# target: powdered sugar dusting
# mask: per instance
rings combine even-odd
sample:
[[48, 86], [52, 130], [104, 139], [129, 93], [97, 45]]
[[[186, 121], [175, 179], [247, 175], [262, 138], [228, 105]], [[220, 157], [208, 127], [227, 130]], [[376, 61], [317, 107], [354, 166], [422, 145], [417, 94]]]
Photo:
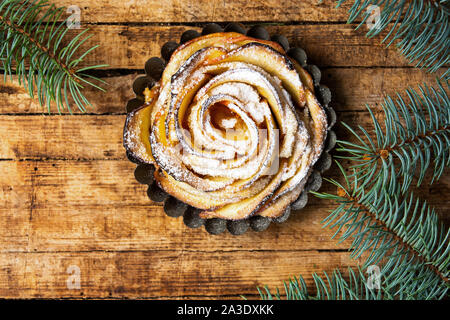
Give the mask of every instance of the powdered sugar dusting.
[[[218, 42], [213, 45], [227, 50], [226, 59], [210, 58], [211, 46], [200, 48], [183, 61], [172, 58], [167, 67], [174, 61], [180, 65], [168, 83], [162, 81], [159, 96], [151, 115], [152, 130], [150, 140], [153, 155], [159, 167], [176, 180], [186, 183], [194, 189], [185, 189], [187, 198], [195, 189], [202, 192], [202, 208], [210, 200], [215, 206], [207, 209], [219, 216], [220, 209], [216, 209], [219, 202], [224, 206], [233, 199], [242, 199], [246, 191], [248, 199], [265, 190], [275, 179], [279, 179], [278, 186], [267, 194], [257, 196], [265, 201], [274, 201], [300, 184], [320, 154], [326, 134], [323, 125], [326, 121], [326, 116], [314, 96], [306, 96], [307, 106], [305, 113], [297, 114], [293, 88], [305, 89], [286, 57], [264, 46], [248, 44], [241, 47], [236, 43]], [[124, 134], [125, 143], [145, 154], [145, 146], [138, 143], [142, 133], [137, 129]], [[249, 215], [259, 206], [238, 207]], [[195, 206], [194, 198], [188, 202]], [[262, 62], [261, 55], [268, 61]], [[183, 48], [184, 55], [188, 49]]]

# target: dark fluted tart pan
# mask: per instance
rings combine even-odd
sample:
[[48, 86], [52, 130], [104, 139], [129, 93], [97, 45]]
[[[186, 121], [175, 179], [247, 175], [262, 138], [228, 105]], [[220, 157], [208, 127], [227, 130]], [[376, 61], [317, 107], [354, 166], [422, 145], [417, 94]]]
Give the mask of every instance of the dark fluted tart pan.
[[328, 125], [327, 136], [322, 154], [312, 169], [303, 191], [298, 198], [286, 209], [282, 215], [276, 218], [268, 218], [260, 216], [253, 216], [249, 218], [238, 220], [227, 220], [218, 218], [202, 219], [199, 214], [200, 210], [190, 206], [171, 196], [161, 189], [154, 179], [153, 174], [155, 170], [154, 165], [142, 163], [127, 152], [128, 159], [137, 165], [134, 173], [136, 179], [139, 183], [148, 185], [147, 193], [152, 202], [164, 202], [164, 210], [167, 215], [174, 218], [183, 217], [184, 224], [190, 228], [198, 228], [203, 226], [209, 234], [220, 234], [226, 230], [234, 235], [241, 235], [249, 230], [262, 231], [268, 228], [271, 222], [282, 223], [286, 221], [293, 212], [303, 209], [308, 204], [308, 191], [317, 191], [322, 185], [322, 173], [330, 168], [332, 161], [329, 152], [334, 148], [336, 141], [336, 133], [331, 130], [336, 122], [336, 112], [330, 107], [331, 93], [328, 87], [320, 84], [321, 73], [318, 67], [307, 63], [307, 55], [303, 49], [296, 47], [291, 48], [288, 39], [282, 35], [270, 35], [264, 27], [256, 26], [246, 29], [243, 25], [236, 23], [230, 23], [224, 28], [217, 24], [211, 23], [204, 26], [200, 34], [197, 30], [188, 30], [183, 33], [179, 42], [171, 41], [164, 44], [161, 49], [162, 59], [158, 57], [152, 57], [145, 64], [145, 75], [136, 78], [132, 87], [136, 97], [128, 101], [126, 108], [127, 114], [144, 104], [144, 88], [151, 88], [160, 78], [165, 66], [165, 61], [168, 61], [178, 46], [202, 35], [219, 32], [237, 32], [262, 40], [270, 40], [279, 43], [290, 57], [298, 62], [313, 78], [315, 89], [315, 93], [326, 113]]

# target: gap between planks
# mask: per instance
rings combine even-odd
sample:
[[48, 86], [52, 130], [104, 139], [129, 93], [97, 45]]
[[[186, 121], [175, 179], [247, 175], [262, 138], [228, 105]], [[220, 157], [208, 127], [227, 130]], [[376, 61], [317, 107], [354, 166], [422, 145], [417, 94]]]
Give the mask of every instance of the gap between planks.
[[[340, 8], [336, 8], [336, 2], [332, 0], [304, 0], [300, 1], [290, 0], [267, 1], [219, 0], [172, 0], [160, 1], [156, 0], [138, 1], [100, 0], [93, 2], [89, 0], [78, 0], [76, 4], [80, 10], [82, 23], [127, 23], [135, 21], [142, 23], [188, 23], [194, 24], [199, 21], [224, 23], [228, 21], [247, 21], [251, 23], [260, 23], [268, 20], [287, 23], [293, 21], [332, 22], [341, 21], [345, 22], [348, 17], [347, 11], [352, 5], [345, 2]], [[69, 6], [75, 4], [70, 0], [50, 0], [50, 3], [54, 3], [58, 6]]]
[[[356, 70], [347, 67], [343, 68], [322, 69], [322, 77], [321, 84], [328, 86], [332, 94], [331, 106], [339, 113], [344, 113], [348, 111], [360, 111], [367, 112], [366, 104], [376, 108], [386, 94], [393, 95], [397, 92], [402, 92], [410, 86], [416, 87], [425, 82], [431, 84], [435, 83], [435, 75], [426, 73], [421, 70], [408, 68], [370, 68], [366, 67]], [[104, 93], [99, 92], [95, 89], [89, 87], [84, 90], [86, 97], [93, 105], [84, 115], [75, 108], [74, 114], [86, 116], [105, 115], [125, 115], [125, 107], [128, 100], [134, 97], [132, 86], [133, 80], [137, 77], [142, 75], [143, 71], [123, 75], [116, 75], [104, 78], [108, 83], [108, 91]], [[37, 99], [30, 98], [24, 88], [18, 82], [14, 77], [12, 82], [0, 83], [0, 113], [5, 116], [26, 115], [38, 116], [49, 115], [44, 112], [44, 107], [39, 106]], [[52, 103], [52, 110], [56, 111], [56, 106]], [[49, 116], [60, 116], [54, 112]], [[443, 72], [444, 68], [438, 71]], [[69, 115], [68, 112], [62, 115]]]
[[[0, 116], [0, 134], [5, 137], [4, 141], [0, 146], [0, 159], [8, 159], [33, 161], [58, 159], [65, 160], [77, 160], [102, 159], [106, 160], [115, 159], [126, 160], [125, 151], [123, 144], [123, 127], [125, 120], [125, 115], [114, 115], [104, 116], [100, 115], [88, 116], [79, 115], [46, 117], [25, 115], [23, 116]], [[352, 126], [361, 125], [369, 130], [370, 135], [374, 137], [372, 121], [367, 112], [338, 112], [338, 119]], [[346, 139], [353, 138], [343, 126], [339, 125], [333, 128], [338, 137]], [[376, 117], [381, 116], [380, 112], [376, 112]]]
[[[325, 253], [351, 253], [350, 248], [332, 249], [309, 248], [307, 249], [294, 249], [290, 250], [284, 249], [249, 249], [211, 250], [203, 250], [199, 249], [191, 250], [184, 248], [178, 249], [123, 249], [103, 250], [99, 249], [85, 250], [33, 250], [29, 251], [23, 250], [0, 250], [0, 254], [64, 254], [69, 253], [73, 254], [94, 253], [139, 253], [174, 252], [203, 253], [211, 254], [218, 253], [242, 253], [240, 252], [257, 253], [263, 252], [266, 253], [298, 253], [302, 252]], [[214, 237], [214, 234], [209, 236]]]

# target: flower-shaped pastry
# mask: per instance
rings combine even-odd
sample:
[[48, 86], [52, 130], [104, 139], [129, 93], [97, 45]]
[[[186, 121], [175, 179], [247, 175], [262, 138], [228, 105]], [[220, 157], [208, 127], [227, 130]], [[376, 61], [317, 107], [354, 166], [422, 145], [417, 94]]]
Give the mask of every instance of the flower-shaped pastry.
[[133, 158], [155, 166], [154, 178], [161, 189], [190, 206], [200, 209], [200, 217], [204, 219], [215, 218], [238, 220], [257, 215], [270, 218], [279, 217], [301, 194], [314, 165], [322, 153], [327, 133], [327, 118], [324, 110], [315, 96], [313, 80], [297, 61], [288, 57], [282, 46], [275, 42], [257, 39], [234, 32], [218, 32], [199, 37], [183, 44], [174, 51], [163, 72], [160, 80], [150, 89], [145, 89], [145, 104], [128, 114], [124, 132], [124, 145]]

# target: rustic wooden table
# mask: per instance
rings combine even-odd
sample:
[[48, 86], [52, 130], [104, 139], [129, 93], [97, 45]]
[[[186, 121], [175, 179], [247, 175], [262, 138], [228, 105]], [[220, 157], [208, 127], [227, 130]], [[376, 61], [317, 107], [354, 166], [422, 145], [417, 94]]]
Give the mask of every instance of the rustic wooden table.
[[[89, 27], [93, 36], [89, 43], [101, 45], [86, 63], [107, 63], [111, 67], [101, 73], [109, 84], [107, 93], [86, 92], [94, 107], [85, 114], [67, 115], [42, 115], [43, 109], [16, 83], [0, 84], [0, 130], [2, 138], [0, 149], [0, 297], [15, 298], [213, 298], [238, 298], [240, 294], [257, 297], [256, 285], [280, 286], [288, 277], [302, 274], [310, 285], [313, 272], [330, 271], [335, 268], [356, 265], [347, 252], [349, 242], [338, 243], [331, 239], [332, 232], [321, 228], [321, 221], [332, 207], [331, 203], [311, 198], [307, 208], [291, 216], [289, 223], [273, 224], [263, 233], [250, 232], [236, 237], [226, 233], [213, 237], [202, 229], [189, 230], [181, 220], [167, 217], [158, 203], [153, 203], [146, 197], [146, 187], [136, 182], [133, 175], [134, 165], [127, 160], [122, 145], [122, 130], [125, 118], [125, 104], [133, 95], [130, 85], [149, 57], [160, 55], [160, 48], [166, 41], [179, 38], [183, 31], [193, 28], [199, 30], [202, 23], [238, 21], [250, 25], [261, 22], [267, 23], [269, 32], [285, 34], [292, 43], [305, 49], [311, 61], [321, 67], [323, 83], [330, 87], [333, 95], [332, 106], [337, 110], [339, 119], [352, 125], [361, 124], [370, 129], [370, 121], [364, 104], [379, 106], [384, 94], [390, 94], [425, 81], [433, 83], [434, 76], [409, 66], [394, 48], [385, 49], [380, 43], [380, 37], [372, 40], [364, 38], [365, 26], [358, 32], [345, 23], [348, 4], [336, 10], [332, 0], [277, 1], [209, 0], [126, 1], [114, 0], [50, 1], [67, 6], [75, 4], [81, 8], [81, 28]], [[450, 219], [448, 198], [450, 183], [448, 175], [430, 188], [424, 186], [419, 193], [435, 207], [445, 222]], [[345, 139], [348, 134], [337, 125], [338, 136]], [[328, 184], [323, 184], [321, 191], [336, 191]], [[327, 174], [333, 177], [339, 176], [334, 166]], [[79, 269], [80, 289], [73, 279]]]

